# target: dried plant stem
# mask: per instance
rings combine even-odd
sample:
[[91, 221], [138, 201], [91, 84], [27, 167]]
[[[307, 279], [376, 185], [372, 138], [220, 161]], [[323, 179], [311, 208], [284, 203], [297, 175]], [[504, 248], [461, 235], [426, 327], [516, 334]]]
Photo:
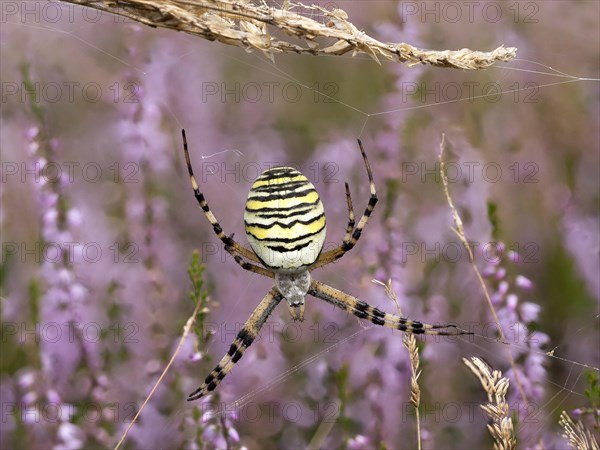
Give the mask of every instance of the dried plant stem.
[[[409, 353], [411, 370], [411, 402], [415, 408], [417, 433], [417, 446], [418, 450], [421, 450], [421, 438], [420, 415], [419, 409], [420, 403], [420, 388], [418, 384], [418, 379], [421, 373], [419, 369], [420, 362], [418, 349], [415, 336], [411, 333], [403, 333], [403, 344]], [[400, 307], [395, 293], [392, 288], [392, 283], [390, 278], [385, 284], [375, 279], [371, 281], [384, 287], [387, 295], [395, 304], [399, 315], [402, 315]]]
[[188, 319], [184, 327], [183, 333], [181, 337], [178, 345], [170, 360], [161, 375], [144, 401], [140, 408], [115, 447], [114, 450], [118, 450], [126, 438], [129, 432], [154, 393], [160, 384], [173, 363], [176, 357], [181, 349], [186, 338], [189, 333], [200, 310], [204, 305], [202, 301], [197, 301], [196, 306], [192, 314]]
[[[448, 180], [445, 171], [445, 164], [443, 158], [443, 154], [446, 146], [445, 135], [443, 132], [440, 144], [440, 151], [439, 155], [440, 167], [440, 171], [444, 192], [449, 206], [451, 210], [456, 228], [453, 229], [468, 252], [470, 264], [478, 280], [483, 292], [489, 308], [499, 332], [502, 342], [507, 343], [506, 338], [501, 326], [496, 312], [491, 300], [487, 287], [481, 274], [475, 262], [474, 254], [468, 242], [461, 219], [449, 193]], [[507, 352], [512, 370], [513, 368], [514, 377], [525, 407], [528, 407], [529, 403], [520, 379], [519, 373], [517, 369], [510, 347], [507, 350]]]
[[409, 352], [411, 369], [411, 402], [415, 408], [417, 433], [417, 438], [418, 450], [421, 450], [421, 440], [420, 417], [419, 407], [420, 405], [420, 388], [418, 384], [418, 379], [421, 373], [419, 369], [420, 360], [415, 336], [412, 334], [405, 334], [403, 336], [403, 343]]
[[491, 421], [487, 426], [494, 440], [494, 450], [512, 450], [516, 448], [516, 439], [513, 424], [509, 414], [510, 412], [508, 403], [506, 401], [506, 394], [509, 387], [509, 380], [502, 376], [501, 372], [496, 370], [492, 370], [487, 364], [477, 357], [473, 357], [470, 359], [463, 358], [464, 363], [479, 379], [488, 396], [488, 403], [480, 406], [486, 414], [490, 417]]
[[[226, 44], [238, 46], [248, 51], [259, 50], [272, 60], [275, 53], [290, 53], [320, 55], [366, 54], [378, 62], [380, 58], [396, 62], [405, 62], [409, 65], [424, 64], [470, 70], [484, 69], [499, 61], [509, 61], [516, 56], [517, 48], [501, 46], [489, 52], [473, 51], [468, 49], [437, 51], [419, 49], [405, 43], [385, 43], [368, 36], [349, 21], [347, 13], [340, 9], [328, 10], [318, 6], [287, 2], [280, 8], [269, 7], [265, 2], [252, 3], [246, 0], [64, 0], [62, 1], [116, 14], [153, 27], [161, 27], [196, 35], [212, 41], [216, 40]], [[295, 43], [272, 36], [269, 26], [299, 40]], [[325, 38], [326, 44], [319, 43], [316, 38]]]
[[563, 436], [569, 441], [570, 445], [573, 450], [600, 450], [597, 440], [591, 432], [585, 427], [581, 421], [573, 422], [573, 421], [566, 411], [562, 411], [559, 421], [559, 424], [563, 427], [564, 431]]

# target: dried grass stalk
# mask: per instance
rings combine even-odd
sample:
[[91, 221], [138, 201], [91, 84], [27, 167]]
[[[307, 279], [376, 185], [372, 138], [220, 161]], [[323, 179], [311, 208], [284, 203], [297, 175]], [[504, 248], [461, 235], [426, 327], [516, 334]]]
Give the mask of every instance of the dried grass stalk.
[[[481, 287], [488, 306], [492, 315], [502, 342], [506, 343], [507, 341], [488, 290], [482, 275], [477, 266], [473, 252], [465, 233], [462, 220], [455, 206], [450, 194], [448, 178], [445, 169], [444, 153], [446, 145], [445, 133], [442, 133], [440, 145], [439, 159], [440, 163], [440, 172], [444, 193], [451, 211], [456, 228], [453, 229], [463, 244], [468, 254], [471, 267], [476, 276]], [[511, 349], [507, 346], [507, 354], [514, 374], [517, 387], [524, 402], [525, 407], [529, 406], [529, 402], [522, 384]]]
[[[321, 55], [367, 54], [377, 62], [381, 59], [397, 62], [406, 62], [409, 66], [422, 63], [436, 66], [472, 70], [488, 68], [497, 61], [509, 61], [516, 56], [517, 48], [501, 46], [489, 52], [474, 51], [467, 49], [438, 51], [418, 49], [409, 44], [381, 42], [365, 34], [349, 21], [347, 13], [341, 9], [328, 10], [318, 6], [287, 2], [280, 8], [270, 7], [264, 1], [254, 3], [247, 0], [95, 0], [61, 0], [64, 2], [88, 7], [126, 17], [153, 27], [163, 27], [196, 35], [212, 41], [216, 40], [225, 44], [238, 46], [248, 51], [259, 50], [272, 60], [275, 53], [291, 53]], [[272, 36], [270, 29], [279, 29], [289, 36], [298, 39], [298, 44]]]
[[563, 435], [569, 442], [572, 449], [577, 450], [600, 450], [598, 443], [592, 433], [585, 427], [581, 421], [573, 422], [573, 421], [566, 411], [562, 411], [559, 421], [559, 424], [563, 427], [564, 431]]
[[421, 373], [419, 369], [420, 360], [419, 359], [419, 354], [415, 336], [412, 334], [405, 334], [403, 336], [403, 343], [409, 353], [411, 368], [411, 402], [418, 412], [420, 404], [420, 388], [418, 384], [418, 379]]
[[[403, 333], [403, 344], [409, 353], [411, 372], [411, 404], [415, 407], [417, 431], [417, 440], [418, 450], [421, 450], [421, 432], [419, 406], [420, 406], [420, 388], [418, 383], [418, 379], [421, 373], [419, 369], [420, 362], [419, 353], [415, 336], [411, 333]], [[387, 296], [394, 302], [398, 311], [398, 314], [402, 316], [401, 310], [395, 293], [392, 288], [392, 283], [390, 278], [386, 284], [376, 280], [371, 281], [382, 286], [385, 288]]]
[[470, 360], [463, 357], [463, 362], [479, 379], [488, 396], [488, 403], [480, 406], [492, 421], [487, 426], [494, 440], [494, 450], [512, 450], [516, 448], [516, 439], [513, 424], [509, 414], [510, 413], [509, 406], [505, 399], [509, 384], [509, 380], [502, 376], [501, 372], [496, 370], [492, 370], [487, 364], [477, 357], [472, 357]]

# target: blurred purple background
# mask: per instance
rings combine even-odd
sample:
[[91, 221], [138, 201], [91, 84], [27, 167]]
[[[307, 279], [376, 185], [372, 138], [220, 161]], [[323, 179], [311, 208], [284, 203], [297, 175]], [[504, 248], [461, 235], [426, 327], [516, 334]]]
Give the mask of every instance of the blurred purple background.
[[[452, 218], [442, 190], [437, 161], [441, 132], [446, 133], [449, 187], [511, 346], [474, 339], [421, 339], [422, 440], [424, 448], [489, 448], [492, 444], [479, 406], [487, 397], [460, 359], [477, 354], [511, 378], [509, 397], [517, 421], [519, 448], [565, 448], [557, 418], [564, 408], [575, 416], [586, 406], [586, 366], [599, 367], [599, 307], [599, 2], [322, 2], [322, 7], [342, 7], [356, 26], [379, 40], [410, 43], [421, 48], [490, 50], [502, 44], [518, 47], [518, 60], [478, 72], [376, 63], [365, 56], [320, 58], [276, 54], [274, 67], [261, 55], [176, 32], [149, 28], [111, 15], [56, 2], [2, 2], [2, 134], [2, 269], [1, 441], [2, 448], [103, 448], [115, 445], [170, 358], [193, 307], [187, 270], [194, 248], [200, 251], [211, 301], [204, 331], [215, 332], [206, 348], [194, 357], [194, 336], [189, 336], [173, 367], [131, 431], [126, 448], [306, 448], [416, 448], [415, 415], [410, 402], [408, 357], [399, 333], [367, 324], [308, 297], [305, 323], [293, 323], [285, 306], [277, 309], [258, 339], [211, 399], [189, 404], [184, 399], [201, 383], [270, 286], [270, 281], [241, 270], [224, 251], [195, 202], [184, 165], [180, 129], [185, 128], [198, 181], [221, 225], [246, 246], [242, 216], [247, 192], [258, 173], [275, 165], [293, 165], [312, 180], [323, 199], [328, 221], [327, 247], [341, 243], [346, 222], [345, 181], [350, 183], [356, 213], [361, 214], [370, 193], [356, 138], [364, 140], [381, 200], [357, 247], [342, 260], [314, 273], [314, 277], [393, 313], [397, 308], [371, 279], [392, 280], [404, 315], [431, 323], [452, 322], [493, 339], [493, 320], [464, 250], [452, 229]], [[506, 352], [512, 351], [528, 406], [518, 388]], [[233, 403], [259, 388], [241, 407]]]

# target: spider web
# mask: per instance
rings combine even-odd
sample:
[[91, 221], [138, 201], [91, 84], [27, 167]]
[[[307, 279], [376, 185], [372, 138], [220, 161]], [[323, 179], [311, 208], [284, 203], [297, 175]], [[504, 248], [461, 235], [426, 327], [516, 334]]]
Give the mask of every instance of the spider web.
[[[457, 100], [450, 100], [428, 103], [421, 105], [382, 110], [370, 113], [318, 90], [313, 88], [307, 83], [258, 56], [254, 55], [261, 62], [253, 62], [232, 57], [235, 61], [259, 71], [263, 71], [284, 81], [293, 82], [306, 90], [333, 102], [353, 112], [363, 120], [355, 137], [362, 138], [373, 118], [409, 111], [433, 108], [447, 104], [462, 102], [471, 102], [491, 96], [485, 94], [463, 97]], [[587, 362], [574, 360], [559, 354], [562, 345], [556, 345], [549, 351], [533, 351], [538, 355], [564, 363], [568, 368], [567, 376], [561, 384], [545, 376], [544, 381], [559, 390], [542, 403], [530, 419], [537, 419], [540, 414], [551, 417], [561, 410], [569, 395], [579, 397], [583, 403], [585, 396], [580, 390], [575, 390], [586, 369], [599, 372], [598, 361]], [[511, 64], [492, 68], [493, 72], [500, 72], [499, 82], [511, 71], [544, 76], [559, 81], [549, 81], [535, 85], [535, 89], [542, 90], [557, 86], [581, 82], [596, 82], [600, 79], [569, 74], [539, 62], [518, 58]], [[368, 325], [318, 352], [232, 402], [227, 408], [241, 408], [266, 391], [274, 389], [304, 368], [333, 351], [339, 346], [347, 343], [367, 330]], [[479, 339], [496, 344], [491, 348], [486, 348], [474, 340], [463, 337], [465, 341], [482, 355], [492, 356], [499, 346], [507, 345], [523, 351], [530, 350], [524, 345], [499, 341], [480, 334], [475, 334]], [[589, 325], [583, 326], [563, 338], [565, 342], [575, 342], [578, 336], [590, 332], [597, 332], [598, 321], [600, 314], [596, 314]], [[534, 88], [528, 87], [501, 90], [503, 94], [513, 94], [521, 92], [529, 92]], [[368, 60], [368, 58], [353, 57], [356, 59]], [[212, 154], [202, 158], [211, 158]]]
[[[352, 101], [330, 95], [314, 86], [305, 73], [274, 64], [259, 55], [251, 54], [239, 57], [237, 52], [230, 52], [224, 56], [229, 61], [247, 67], [249, 71], [262, 72], [276, 80], [297, 85], [304, 92], [327, 101], [327, 105], [317, 102], [315, 108], [336, 107], [343, 109], [353, 117], [353, 138], [367, 138], [370, 134], [376, 134], [382, 119], [422, 110], [435, 114], [437, 109], [449, 104], [460, 103], [471, 103], [489, 98], [492, 94], [479, 94], [451, 100], [427, 101], [420, 105], [388, 107], [370, 113]], [[544, 383], [556, 387], [556, 393], [547, 397], [538, 412], [550, 418], [572, 397], [580, 398], [573, 403], [584, 403], [580, 380], [587, 369], [598, 372], [598, 361], [573, 358], [562, 350], [567, 344], [576, 343], [589, 333], [598, 335], [598, 322], [600, 315], [595, 311], [588, 324], [564, 335], [561, 342], [550, 341], [548, 351], [536, 351], [539, 355], [555, 364], [563, 365], [567, 375], [562, 379], [544, 378]], [[522, 74], [526, 80], [535, 80], [535, 85], [522, 85], [502, 90], [502, 95], [529, 94], [534, 90], [541, 95], [551, 96], [557, 89], [566, 88], [571, 84], [584, 85], [593, 82], [591, 91], [597, 88], [598, 78], [574, 75], [552, 67], [543, 62], [526, 59], [518, 59], [508, 64], [497, 66], [487, 71], [499, 84], [515, 74]], [[162, 70], [156, 67], [134, 63], [123, 56], [123, 52], [113, 49], [107, 49], [92, 36], [87, 36], [90, 23], [86, 22], [56, 26], [49, 21], [24, 22], [8, 18], [2, 26], [6, 29], [28, 29], [61, 35], [88, 48], [91, 53], [100, 53], [118, 67], [126, 68], [144, 77], [149, 77], [153, 70]], [[359, 329], [344, 329], [345, 335], [335, 343], [323, 346], [308, 357], [272, 378], [260, 382], [259, 386], [232, 402], [229, 408], [240, 408], [261, 396], [265, 392], [279, 389], [281, 385], [307, 367], [335, 352], [341, 345], [350, 345], [360, 334], [376, 332], [373, 326], [363, 327], [359, 325]], [[529, 350], [525, 345], [511, 343], [501, 343], [480, 334], [476, 334], [477, 339], [461, 338], [461, 343], [472, 353], [493, 359], [498, 349], [509, 346], [517, 350]], [[238, 158], [244, 158], [248, 150], [237, 147], [214, 151], [201, 150], [203, 161], [214, 161], [220, 156], [234, 161]], [[228, 307], [234, 310], [247, 309], [242, 303], [248, 300], [245, 294], [257, 281], [253, 276], [244, 281], [240, 277], [235, 280], [245, 283], [238, 297], [227, 299]], [[178, 109], [166, 101], [160, 105], [167, 112], [176, 128], [183, 128], [188, 121], [187, 117], [182, 117]], [[197, 44], [198, 39], [188, 36], [179, 36], [182, 42], [189, 44], [173, 61], [179, 60], [184, 66], [187, 58], [199, 51], [190, 47], [192, 43]], [[227, 180], [222, 184], [236, 200], [238, 204], [243, 204], [243, 198], [233, 184]], [[368, 58], [335, 57], [337, 60], [360, 61], [365, 64], [372, 64]], [[339, 269], [336, 273], [336, 278], [351, 286], [353, 279], [345, 276]], [[360, 196], [355, 197], [355, 207], [358, 215], [361, 211]], [[454, 201], [460, 201], [461, 192], [453, 192]], [[230, 377], [240, 376], [243, 369], [237, 369]], [[180, 409], [176, 415], [187, 414], [187, 409]], [[383, 307], [390, 312], [392, 305], [383, 303]], [[463, 268], [465, 277], [472, 277], [471, 273]], [[207, 353], [212, 353], [212, 345], [208, 344]], [[223, 224], [229, 221], [219, 216]], [[401, 68], [407, 72], [417, 69]], [[345, 259], [352, 259], [351, 252]], [[379, 220], [376, 215], [371, 221]], [[235, 235], [240, 236], [238, 227]], [[388, 67], [392, 63], [382, 63]], [[428, 346], [436, 345], [432, 341]]]

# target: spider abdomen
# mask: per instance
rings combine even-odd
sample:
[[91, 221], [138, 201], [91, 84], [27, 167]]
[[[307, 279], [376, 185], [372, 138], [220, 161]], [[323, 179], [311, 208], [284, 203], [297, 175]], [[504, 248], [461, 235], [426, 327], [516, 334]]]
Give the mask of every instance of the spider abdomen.
[[313, 185], [302, 173], [290, 167], [278, 167], [264, 171], [256, 180], [249, 193], [244, 214], [245, 228], [249, 243], [256, 254], [266, 266], [276, 271], [287, 272], [296, 272], [304, 270], [318, 258], [324, 243], [326, 231], [326, 223], [323, 205], [318, 194]]

